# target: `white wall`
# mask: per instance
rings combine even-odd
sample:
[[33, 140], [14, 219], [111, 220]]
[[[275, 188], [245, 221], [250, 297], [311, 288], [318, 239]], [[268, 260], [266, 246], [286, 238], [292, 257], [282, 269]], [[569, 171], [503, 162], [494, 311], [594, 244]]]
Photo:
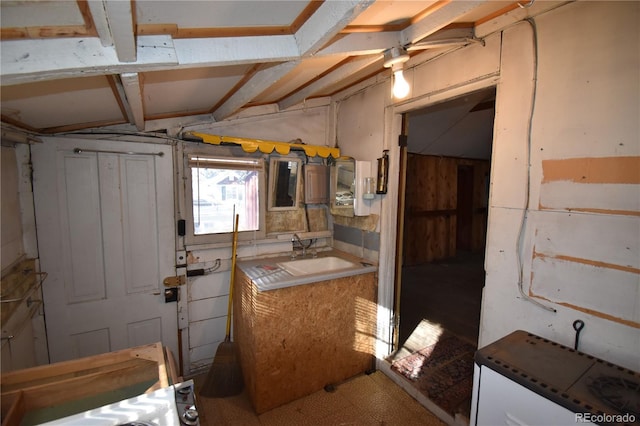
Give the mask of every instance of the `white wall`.
[[329, 131], [330, 127], [329, 102], [328, 98], [309, 100], [302, 105], [298, 105], [285, 111], [280, 111], [272, 105], [249, 108], [241, 113], [223, 121], [211, 124], [185, 127], [184, 131], [190, 130], [217, 135], [251, 138], [287, 142], [298, 138], [304, 143], [311, 145], [328, 146], [335, 146], [331, 140]]
[[5, 268], [24, 256], [28, 258], [38, 258], [35, 224], [35, 220], [31, 182], [30, 149], [28, 144], [17, 144], [13, 147], [3, 146], [1, 154], [1, 207], [1, 238], [2, 244], [0, 252], [2, 257], [1, 270]]
[[[640, 149], [639, 116], [639, 8], [637, 3], [579, 2], [536, 17], [539, 41], [537, 88], [531, 132], [531, 155], [529, 212], [523, 220], [523, 207], [527, 176], [526, 162], [516, 163], [527, 158], [527, 128], [512, 132], [511, 117], [531, 94], [522, 90], [523, 81], [533, 67], [532, 55], [523, 55], [532, 44], [532, 27], [524, 23], [504, 31], [493, 163], [491, 204], [486, 265], [488, 270], [481, 324], [481, 344], [489, 343], [517, 328], [522, 328], [571, 346], [574, 340], [573, 320], [582, 319], [586, 325], [581, 334], [580, 350], [640, 371], [640, 306], [639, 253], [640, 219], [639, 180], [616, 183], [596, 182], [586, 183], [561, 181], [547, 182], [542, 170], [549, 160], [575, 159], [578, 173], [591, 178], [588, 159], [600, 159], [604, 157], [631, 158], [638, 170]], [[514, 250], [522, 223], [523, 286], [526, 293], [558, 312], [553, 313], [523, 300], [516, 288], [518, 270]], [[560, 162], [560, 167], [570, 168], [574, 162]], [[519, 123], [527, 122], [521, 110]], [[615, 160], [611, 164], [624, 167], [623, 162]], [[522, 95], [520, 102], [512, 93]]]
[[[389, 94], [389, 87], [385, 84], [375, 84], [364, 91], [359, 91], [338, 103], [336, 110], [336, 145], [341, 148], [341, 155], [348, 156], [358, 160], [369, 162], [371, 170], [370, 176], [375, 177], [377, 169], [377, 159], [383, 156], [384, 124], [384, 109], [379, 107], [385, 104]], [[371, 214], [380, 214], [382, 195], [376, 195], [375, 199], [363, 201], [369, 208]], [[348, 121], [342, 117], [350, 117]]]
[[[388, 248], [395, 238], [395, 208], [397, 200], [397, 136], [400, 131], [399, 114], [495, 84], [497, 88], [489, 218], [485, 265], [487, 273], [482, 309], [480, 341], [481, 347], [517, 329], [523, 329], [573, 347], [574, 338], [573, 321], [581, 318], [586, 324], [581, 336], [580, 350], [636, 370], [640, 370], [640, 246], [640, 180], [637, 175], [640, 164], [639, 50], [640, 5], [636, 2], [575, 2], [535, 16], [538, 42], [537, 76], [533, 27], [527, 22], [511, 23], [500, 32], [489, 34], [484, 47], [472, 46], [441, 56], [432, 55], [422, 64], [421, 56], [413, 57], [406, 73], [413, 90], [410, 99], [393, 105], [387, 96], [389, 83], [342, 95], [338, 101], [337, 140], [343, 151], [364, 154], [390, 148], [392, 157], [391, 189], [379, 207], [382, 217], [380, 293], [381, 314], [390, 308], [394, 251]], [[558, 169], [578, 175], [584, 173], [589, 183], [569, 182], [563, 177], [547, 179], [543, 173]], [[519, 276], [518, 247], [522, 258], [523, 292], [555, 313], [524, 299], [518, 289]], [[612, 177], [591, 167], [620, 169]], [[386, 318], [381, 318], [379, 333], [384, 347]], [[479, 32], [495, 31], [496, 22], [489, 22]], [[379, 116], [386, 110], [385, 129], [380, 130]], [[535, 87], [535, 102], [529, 140], [529, 125]], [[351, 126], [350, 132], [340, 130]]]
[[[22, 258], [38, 259], [33, 198], [31, 183], [30, 148], [28, 144], [17, 144], [13, 147], [3, 146], [1, 156], [1, 215], [0, 221], [2, 228], [0, 233], [2, 242], [0, 251], [2, 259], [2, 271], [9, 267]], [[23, 346], [16, 345], [11, 346], [9, 341], [3, 341], [3, 356], [7, 356], [6, 364], [15, 364], [20, 365], [24, 368], [49, 363], [43, 311], [39, 310], [31, 319], [31, 327], [24, 328], [20, 332], [23, 337], [20, 341], [25, 342], [23, 333], [27, 333], [34, 340]], [[21, 361], [14, 360], [21, 357]], [[34, 365], [30, 364], [35, 361]]]

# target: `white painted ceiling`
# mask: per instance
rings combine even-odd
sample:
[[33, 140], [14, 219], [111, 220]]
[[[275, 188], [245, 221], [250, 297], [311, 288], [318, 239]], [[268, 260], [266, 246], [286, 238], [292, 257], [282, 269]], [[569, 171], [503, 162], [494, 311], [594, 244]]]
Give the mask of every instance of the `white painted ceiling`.
[[203, 123], [223, 120], [251, 106], [273, 104], [283, 110], [309, 99], [329, 96], [379, 73], [391, 73], [383, 65], [383, 52], [392, 47], [407, 46], [412, 56], [426, 54], [420, 43], [439, 38], [473, 38], [475, 26], [520, 7], [517, 3], [504, 1], [392, 0], [291, 0], [199, 1], [135, 0], [17, 1], [1, 0], [0, 5], [1, 27], [1, 115], [3, 124], [40, 134], [48, 134], [106, 126], [129, 126], [140, 131], [159, 131], [186, 123]]

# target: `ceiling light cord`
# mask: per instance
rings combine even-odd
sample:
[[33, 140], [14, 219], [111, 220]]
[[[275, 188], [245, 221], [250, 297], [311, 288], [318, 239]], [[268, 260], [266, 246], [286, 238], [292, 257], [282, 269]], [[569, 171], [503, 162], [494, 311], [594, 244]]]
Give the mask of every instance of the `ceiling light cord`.
[[525, 197], [525, 206], [522, 216], [518, 236], [516, 243], [516, 252], [519, 272], [518, 283], [518, 289], [523, 299], [553, 313], [558, 311], [554, 308], [546, 305], [534, 299], [525, 293], [523, 286], [524, 280], [524, 265], [522, 257], [522, 252], [524, 244], [524, 231], [526, 227], [527, 218], [530, 206], [531, 166], [532, 136], [532, 126], [535, 109], [537, 92], [538, 62], [538, 51], [537, 28], [533, 18], [528, 18], [524, 20], [529, 23], [532, 29], [533, 49], [533, 82], [530, 113], [527, 125], [527, 173]]

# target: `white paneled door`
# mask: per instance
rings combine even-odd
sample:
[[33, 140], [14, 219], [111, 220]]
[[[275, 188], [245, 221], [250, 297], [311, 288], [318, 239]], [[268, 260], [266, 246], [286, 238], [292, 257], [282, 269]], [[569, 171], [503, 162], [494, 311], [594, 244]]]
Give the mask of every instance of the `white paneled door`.
[[57, 362], [160, 341], [177, 355], [177, 306], [175, 302], [165, 303], [162, 279], [175, 274], [175, 253], [172, 148], [164, 145], [52, 138], [32, 147], [35, 205], [41, 269], [49, 274], [43, 287], [45, 314], [50, 360]]

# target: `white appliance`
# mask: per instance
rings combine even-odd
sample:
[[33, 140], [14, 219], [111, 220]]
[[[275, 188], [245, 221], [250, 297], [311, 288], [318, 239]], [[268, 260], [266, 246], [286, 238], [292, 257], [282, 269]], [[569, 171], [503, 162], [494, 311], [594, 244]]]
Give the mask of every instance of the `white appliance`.
[[589, 424], [637, 424], [640, 420], [640, 374], [524, 331], [519, 330], [477, 351], [475, 355], [473, 394], [470, 425], [564, 425]]
[[147, 394], [143, 394], [132, 398], [42, 424], [48, 426], [181, 426], [200, 426], [199, 418], [195, 403], [194, 381], [190, 380], [185, 382], [166, 387]]

